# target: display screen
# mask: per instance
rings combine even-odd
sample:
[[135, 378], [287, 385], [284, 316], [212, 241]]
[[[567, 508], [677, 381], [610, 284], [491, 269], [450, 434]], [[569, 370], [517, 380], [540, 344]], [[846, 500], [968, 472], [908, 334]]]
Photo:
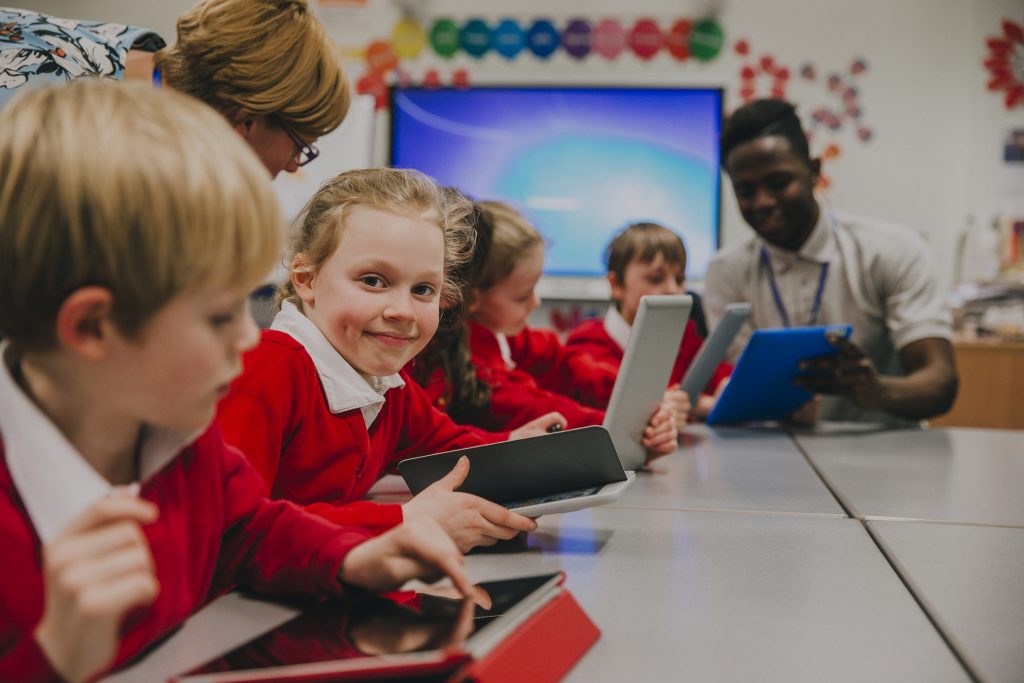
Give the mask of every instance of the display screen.
[[701, 280], [718, 245], [720, 179], [718, 142], [722, 111], [722, 91], [715, 89], [509, 87], [475, 87], [462, 89], [396, 88], [392, 94], [391, 164], [421, 170], [445, 185], [454, 186], [478, 200], [494, 199], [509, 202], [525, 214], [547, 240], [545, 274], [563, 276], [605, 276], [603, 250], [615, 232], [632, 222], [654, 221], [682, 235], [688, 252], [687, 277]]
[[515, 606], [537, 593], [545, 593], [557, 580], [560, 574], [546, 574], [478, 584], [491, 600], [491, 606], [486, 609], [465, 600], [450, 587], [392, 594], [393, 599], [373, 598], [319, 603], [292, 620], [176, 680], [216, 681], [216, 677], [206, 677], [219, 672], [234, 672], [302, 664], [335, 662], [341, 665], [362, 665], [372, 669], [374, 656], [438, 652], [437, 662], [449, 661], [440, 651], [463, 650], [468, 641]]

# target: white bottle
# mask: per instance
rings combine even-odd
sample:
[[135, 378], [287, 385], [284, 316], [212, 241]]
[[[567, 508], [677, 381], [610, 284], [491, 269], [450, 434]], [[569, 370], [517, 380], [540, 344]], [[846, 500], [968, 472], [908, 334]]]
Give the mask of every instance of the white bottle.
[[968, 215], [965, 228], [960, 237], [958, 251], [958, 281], [981, 283], [994, 281], [999, 275], [1001, 260], [999, 234], [995, 226], [976, 221], [973, 215]]

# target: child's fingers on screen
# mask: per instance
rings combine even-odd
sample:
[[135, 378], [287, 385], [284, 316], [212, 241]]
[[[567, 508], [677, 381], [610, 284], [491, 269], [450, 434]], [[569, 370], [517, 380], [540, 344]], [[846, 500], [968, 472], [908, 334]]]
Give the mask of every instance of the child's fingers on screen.
[[532, 519], [514, 512], [496, 503], [480, 499], [481, 502], [480, 511], [484, 518], [491, 523], [506, 527], [516, 532], [521, 531], [531, 531], [537, 528], [537, 523]]
[[442, 489], [446, 491], [453, 491], [459, 487], [465, 480], [469, 472], [470, 462], [467, 456], [461, 456], [452, 469], [443, 477], [432, 484], [428, 489]]

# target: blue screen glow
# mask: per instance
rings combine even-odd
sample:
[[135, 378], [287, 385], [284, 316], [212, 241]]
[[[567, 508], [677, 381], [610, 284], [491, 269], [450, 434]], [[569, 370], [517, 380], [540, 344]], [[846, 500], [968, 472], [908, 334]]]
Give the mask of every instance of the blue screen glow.
[[721, 91], [710, 89], [551, 88], [496, 87], [461, 89], [396, 88], [392, 98], [392, 165], [417, 169], [480, 200], [499, 199], [513, 204], [528, 217], [548, 241], [544, 273], [549, 275], [604, 276], [603, 251], [613, 234], [630, 222], [654, 220], [683, 236], [688, 251], [687, 278], [701, 279], [718, 244], [719, 174], [718, 140], [721, 117]]

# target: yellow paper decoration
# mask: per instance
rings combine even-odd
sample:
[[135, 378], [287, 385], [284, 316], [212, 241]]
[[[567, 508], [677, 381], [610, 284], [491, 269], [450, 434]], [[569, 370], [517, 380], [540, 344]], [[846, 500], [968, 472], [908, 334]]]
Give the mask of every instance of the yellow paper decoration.
[[422, 26], [412, 18], [406, 17], [401, 19], [395, 24], [391, 36], [391, 44], [395, 55], [401, 59], [414, 59], [421, 53], [426, 44], [426, 35]]

